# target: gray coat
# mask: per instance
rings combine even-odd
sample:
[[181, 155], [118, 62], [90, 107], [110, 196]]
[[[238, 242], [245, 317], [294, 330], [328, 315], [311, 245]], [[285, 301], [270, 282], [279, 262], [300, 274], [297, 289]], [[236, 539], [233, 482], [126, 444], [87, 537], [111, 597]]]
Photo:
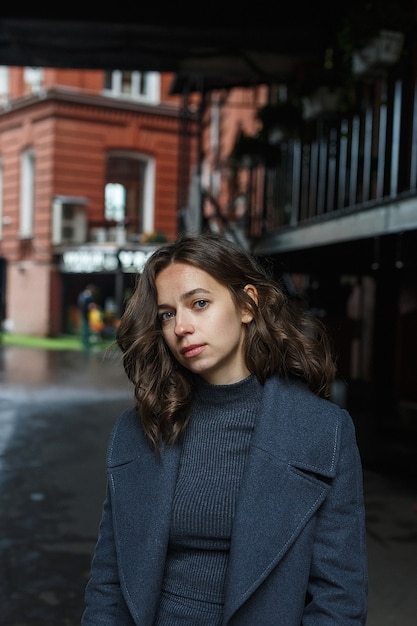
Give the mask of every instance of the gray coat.
[[[367, 564], [361, 464], [352, 421], [347, 412], [311, 393], [302, 385], [271, 379], [265, 384], [262, 410], [254, 431], [235, 515], [226, 583], [223, 625], [235, 626], [344, 626], [365, 624], [367, 600]], [[108, 487], [99, 536], [92, 564], [92, 574], [86, 590], [86, 605], [81, 626], [151, 626], [159, 598], [169, 534], [170, 512], [180, 455], [180, 445], [163, 448], [160, 459], [151, 449], [145, 438], [135, 411], [131, 408], [121, 415], [114, 428], [108, 448]]]

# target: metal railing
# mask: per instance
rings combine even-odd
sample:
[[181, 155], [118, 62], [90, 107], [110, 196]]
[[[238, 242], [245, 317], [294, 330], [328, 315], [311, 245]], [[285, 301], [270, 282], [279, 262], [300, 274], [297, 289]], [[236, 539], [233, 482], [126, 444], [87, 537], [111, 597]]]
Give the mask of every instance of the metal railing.
[[249, 231], [250, 237], [258, 237], [277, 229], [292, 228], [298, 225], [336, 217], [341, 214], [363, 210], [416, 192], [417, 182], [417, 106], [416, 87], [398, 79], [391, 82], [381, 80], [373, 84], [364, 85], [360, 100], [361, 106], [349, 115], [335, 115], [315, 120], [314, 138], [310, 139], [300, 138], [282, 141], [279, 147], [279, 163], [272, 168], [256, 167], [251, 171], [251, 208]]

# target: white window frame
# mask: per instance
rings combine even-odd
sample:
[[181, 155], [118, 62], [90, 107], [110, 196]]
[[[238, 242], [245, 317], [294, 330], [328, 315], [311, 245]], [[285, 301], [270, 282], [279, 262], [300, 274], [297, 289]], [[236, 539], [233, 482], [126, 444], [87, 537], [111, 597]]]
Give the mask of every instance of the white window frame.
[[3, 165], [1, 157], [0, 159], [0, 239], [4, 238], [3, 237], [3, 223], [4, 219], [3, 210], [3, 178], [4, 180], [3, 173]]
[[7, 103], [9, 96], [9, 68], [6, 66], [0, 66], [0, 105]]
[[43, 68], [39, 67], [29, 67], [24, 67], [23, 75], [24, 79], [24, 83], [30, 88], [30, 93], [39, 93], [41, 90], [43, 82]]
[[122, 222], [126, 216], [126, 187], [119, 183], [106, 183], [105, 188], [105, 220], [113, 220], [116, 222]]
[[143, 222], [143, 233], [150, 233], [154, 232], [155, 197], [155, 159], [151, 157], [146, 157], [145, 162], [146, 160], [145, 178], [144, 199]]
[[[160, 74], [157, 72], [144, 72], [134, 71], [130, 72], [131, 75], [130, 92], [122, 92], [122, 82], [123, 72], [120, 70], [113, 70], [111, 74], [111, 88], [104, 90], [105, 95], [109, 95], [113, 97], [123, 98], [153, 104], [159, 104], [160, 100]], [[146, 90], [144, 93], [140, 91], [141, 80], [145, 77], [146, 83]]]
[[154, 158], [142, 153], [138, 152], [133, 153], [129, 151], [117, 150], [113, 150], [108, 153], [108, 157], [135, 159], [145, 164], [143, 199], [142, 234], [154, 232], [155, 202], [155, 184], [156, 167]]
[[35, 187], [35, 154], [33, 148], [25, 149], [21, 154], [20, 187], [20, 212], [19, 235], [22, 239], [32, 238], [34, 229], [34, 209]]

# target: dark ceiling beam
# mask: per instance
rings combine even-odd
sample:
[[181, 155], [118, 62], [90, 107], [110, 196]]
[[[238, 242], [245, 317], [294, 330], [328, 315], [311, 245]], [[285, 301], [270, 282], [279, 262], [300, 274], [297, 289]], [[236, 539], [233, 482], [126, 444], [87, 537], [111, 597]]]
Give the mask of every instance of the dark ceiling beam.
[[288, 65], [321, 53], [323, 42], [322, 34], [335, 2], [324, 0], [312, 3], [308, 0], [293, 0], [277, 16], [275, 9], [272, 16], [270, 2], [258, 1], [255, 6], [242, 6], [232, 11], [219, 1], [213, 0], [209, 5], [196, 7], [180, 4], [162, 8], [155, 5], [140, 8], [134, 16], [119, 2], [116, 11], [101, 7], [98, 20], [85, 16], [83, 12], [67, 5], [65, 18], [52, 8], [49, 12], [14, 10], [11, 6], [0, 9], [0, 64], [7, 65], [92, 69], [121, 69], [147, 71], [163, 71], [189, 75], [204, 75], [218, 80], [227, 76], [239, 81], [278, 80], [288, 71]]

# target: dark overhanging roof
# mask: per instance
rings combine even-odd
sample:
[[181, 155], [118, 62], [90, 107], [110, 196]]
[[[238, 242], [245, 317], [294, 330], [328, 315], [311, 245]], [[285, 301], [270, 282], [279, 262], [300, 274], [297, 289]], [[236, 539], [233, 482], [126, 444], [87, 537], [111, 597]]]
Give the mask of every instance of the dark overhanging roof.
[[141, 8], [133, 18], [121, 2], [110, 10], [101, 6], [96, 18], [89, 18], [67, 4], [64, 18], [56, 7], [46, 14], [28, 10], [0, 9], [0, 65], [94, 69], [117, 69], [173, 72], [197, 85], [202, 77], [213, 84], [247, 84], [282, 81], [292, 72], [297, 64], [321, 55], [323, 51], [323, 36], [339, 11], [334, 0], [322, 0], [313, 4], [310, 0], [293, 0], [282, 8], [262, 0], [249, 6], [226, 7], [224, 2], [163, 8], [160, 4], [154, 8]]
[[[366, 6], [385, 7], [384, 0], [345, 0], [341, 3], [334, 0], [294, 0], [272, 3], [268, 0], [257, 0], [251, 3], [228, 3], [223, 0], [212, 0], [208, 3], [190, 3], [178, 2], [163, 6], [156, 2], [129, 4], [124, 0], [108, 5], [100, 6], [91, 16], [86, 5], [77, 6], [75, 1], [60, 7], [57, 3], [45, 10], [42, 6], [14, 4], [10, 0], [0, 8], [0, 65], [112, 70], [117, 69], [169, 72], [177, 76], [176, 87], [179, 91], [188, 84], [192, 90], [213, 87], [284, 82], [295, 73], [298, 67], [323, 61], [325, 50], [333, 45], [348, 12]], [[402, 5], [398, 12], [410, 14], [410, 8], [415, 6], [417, 0], [388, 0], [388, 5]]]

